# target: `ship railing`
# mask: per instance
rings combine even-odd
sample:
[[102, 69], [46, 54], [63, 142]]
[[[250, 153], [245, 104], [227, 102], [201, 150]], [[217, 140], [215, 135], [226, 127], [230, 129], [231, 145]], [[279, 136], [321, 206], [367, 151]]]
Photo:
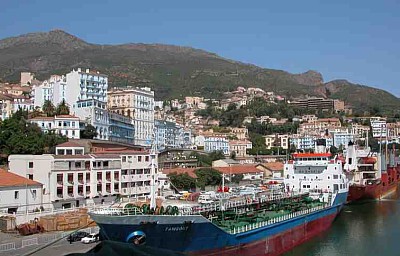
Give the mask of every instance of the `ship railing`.
[[238, 234], [249, 231], [253, 230], [278, 223], [296, 218], [300, 216], [306, 215], [326, 208], [330, 206], [326, 204], [325, 204], [311, 208], [298, 211], [294, 212], [284, 215], [269, 219], [269, 220], [262, 221], [245, 225], [231, 228], [229, 232], [229, 233], [234, 234]]

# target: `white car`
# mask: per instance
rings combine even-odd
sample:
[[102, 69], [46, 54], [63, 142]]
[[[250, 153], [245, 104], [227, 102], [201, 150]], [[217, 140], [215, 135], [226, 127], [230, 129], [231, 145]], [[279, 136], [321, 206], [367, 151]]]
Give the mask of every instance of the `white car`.
[[81, 242], [87, 244], [91, 243], [96, 242], [99, 240], [99, 236], [100, 235], [96, 234], [93, 233], [81, 239]]

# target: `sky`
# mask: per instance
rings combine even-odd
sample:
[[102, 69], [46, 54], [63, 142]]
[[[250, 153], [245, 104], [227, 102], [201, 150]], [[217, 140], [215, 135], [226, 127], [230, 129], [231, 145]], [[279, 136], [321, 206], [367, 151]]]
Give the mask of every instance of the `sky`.
[[159, 43], [193, 47], [216, 53], [223, 57], [257, 65], [263, 67], [284, 70], [293, 73], [301, 73], [311, 69], [321, 72], [325, 81], [337, 79], [346, 79], [352, 82], [384, 89], [400, 97], [400, 83], [398, 78], [400, 73], [400, 0], [337, 0], [333, 1], [293, 0], [268, 1], [264, 0], [243, 1], [229, 0], [204, 0], [198, 1], [184, 0], [110, 1], [72, 0], [68, 1], [26, 0], [0, 0], [1, 11], [0, 20], [0, 38], [4, 38], [32, 32], [47, 31], [54, 29], [61, 29], [90, 43], [107, 44], [136, 43]]

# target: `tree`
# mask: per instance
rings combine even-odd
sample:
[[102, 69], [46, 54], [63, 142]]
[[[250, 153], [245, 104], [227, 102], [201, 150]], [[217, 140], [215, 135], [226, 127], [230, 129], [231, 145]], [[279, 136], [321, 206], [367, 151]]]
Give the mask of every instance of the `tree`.
[[222, 159], [225, 159], [225, 156], [222, 150], [217, 150], [219, 151], [211, 151], [213, 152], [209, 153], [209, 156], [211, 160], [211, 162], [214, 161]]
[[54, 116], [55, 112], [55, 108], [52, 102], [48, 100], [45, 100], [45, 101], [42, 107], [43, 112], [45, 113], [47, 117], [51, 117]]
[[92, 139], [96, 137], [97, 137], [98, 134], [96, 128], [90, 124], [87, 124], [81, 132], [81, 138], [84, 139]]
[[170, 181], [177, 189], [183, 189], [188, 190], [192, 189], [196, 187], [196, 179], [190, 176], [186, 173], [180, 174], [175, 173], [172, 173], [168, 174]]
[[70, 114], [70, 110], [68, 105], [66, 103], [64, 99], [63, 99], [61, 103], [59, 104], [58, 105], [56, 109], [56, 114], [59, 115], [68, 115]]
[[0, 123], [0, 162], [6, 162], [9, 154], [33, 154], [54, 153], [54, 147], [58, 144], [67, 141], [66, 137], [56, 134], [43, 133], [37, 125], [26, 121], [27, 117], [27, 112], [22, 110], [17, 110], [10, 118], [5, 120]]
[[236, 174], [231, 178], [231, 182], [239, 184], [241, 180], [242, 181], [244, 177], [244, 176], [243, 174]]
[[203, 189], [206, 187], [204, 186], [215, 185], [213, 186], [218, 185], [220, 184], [222, 180], [222, 176], [221, 173], [216, 170], [212, 168], [202, 168], [195, 170], [195, 171], [197, 178], [198, 176], [196, 184], [198, 188], [199, 187]]

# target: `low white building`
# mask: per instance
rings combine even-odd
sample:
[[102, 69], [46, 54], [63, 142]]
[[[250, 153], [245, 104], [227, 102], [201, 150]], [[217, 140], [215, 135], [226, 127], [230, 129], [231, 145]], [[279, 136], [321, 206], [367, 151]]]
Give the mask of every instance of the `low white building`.
[[0, 169], [0, 213], [25, 213], [34, 211], [39, 210], [42, 205], [42, 184], [33, 180], [28, 179], [32, 177], [25, 173], [23, 177], [10, 172]]
[[20, 175], [28, 175], [34, 180], [43, 184], [43, 201], [46, 208], [51, 208], [56, 209], [93, 204], [110, 203], [115, 200], [116, 195], [122, 195], [134, 197], [147, 196], [150, 194], [150, 183], [151, 179], [150, 172], [150, 154], [145, 151], [137, 151], [125, 150], [120, 152], [88, 154], [84, 154], [83, 147], [71, 142], [67, 142], [56, 147], [57, 155], [43, 154], [45, 155], [10, 155], [8, 159], [9, 163], [10, 172]]
[[204, 142], [204, 151], [210, 153], [208, 152], [218, 151], [222, 151], [225, 155], [229, 155], [230, 153], [230, 148], [229, 141], [226, 137], [208, 136], [206, 136]]
[[27, 120], [32, 123], [36, 123], [41, 129], [44, 132], [54, 131], [55, 133], [63, 135], [71, 139], [80, 139], [79, 118], [71, 115], [58, 115], [60, 116], [48, 117], [37, 117]]

